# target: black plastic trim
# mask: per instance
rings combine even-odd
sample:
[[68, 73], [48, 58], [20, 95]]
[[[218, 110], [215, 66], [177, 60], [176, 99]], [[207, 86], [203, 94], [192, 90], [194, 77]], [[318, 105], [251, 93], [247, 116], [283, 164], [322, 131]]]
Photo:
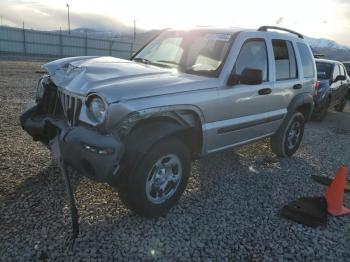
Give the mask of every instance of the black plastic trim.
[[299, 38], [304, 39], [303, 35], [299, 33], [292, 30], [281, 27], [273, 26], [262, 26], [258, 28], [258, 32], [259, 31], [267, 32], [268, 29], [273, 29], [277, 30], [284, 31], [297, 35]]
[[252, 121], [245, 123], [231, 125], [223, 128], [218, 129], [217, 133], [220, 134], [231, 132], [259, 125], [283, 119], [283, 118], [285, 115], [286, 114], [282, 114], [274, 116], [273, 116], [262, 119]]

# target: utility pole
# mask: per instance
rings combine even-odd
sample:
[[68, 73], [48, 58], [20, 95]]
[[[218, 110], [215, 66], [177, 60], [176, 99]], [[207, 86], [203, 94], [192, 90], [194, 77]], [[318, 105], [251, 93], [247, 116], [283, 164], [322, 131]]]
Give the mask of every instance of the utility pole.
[[70, 36], [70, 11], [69, 7], [70, 9], [69, 4], [66, 4], [66, 5], [68, 9], [68, 30]]
[[26, 56], [27, 51], [26, 48], [27, 50], [26, 45], [26, 40], [25, 25], [23, 20], [22, 25], [23, 30], [22, 28], [23, 36], [23, 51]]
[[133, 20], [134, 29], [133, 40], [135, 44], [136, 36], [136, 20]]
[[130, 45], [130, 59], [133, 55], [135, 42], [136, 40], [136, 20], [133, 20], [133, 39]]

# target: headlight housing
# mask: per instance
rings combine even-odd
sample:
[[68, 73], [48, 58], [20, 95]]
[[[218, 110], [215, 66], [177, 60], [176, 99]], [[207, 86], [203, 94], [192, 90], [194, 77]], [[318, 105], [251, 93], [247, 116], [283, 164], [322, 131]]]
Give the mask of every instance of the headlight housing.
[[47, 79], [47, 78], [48, 77], [44, 76], [40, 78], [37, 85], [36, 96], [36, 100], [37, 102], [41, 100], [43, 98], [45, 90], [45, 88], [44, 84], [46, 83]]
[[107, 108], [106, 104], [102, 98], [96, 95], [92, 96], [88, 99], [88, 108], [90, 113], [94, 120], [100, 124], [104, 122], [106, 118], [107, 112]]

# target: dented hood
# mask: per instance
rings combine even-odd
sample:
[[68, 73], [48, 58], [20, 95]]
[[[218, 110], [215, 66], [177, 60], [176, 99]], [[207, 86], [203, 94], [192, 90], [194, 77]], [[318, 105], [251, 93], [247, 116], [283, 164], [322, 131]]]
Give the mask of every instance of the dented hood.
[[45, 64], [44, 67], [50, 75], [53, 82], [58, 86], [76, 94], [85, 96], [91, 93], [97, 93], [103, 96], [109, 102], [115, 102], [123, 100], [158, 95], [195, 90], [213, 87], [217, 84], [217, 79], [201, 76], [180, 73], [176, 70], [164, 68], [138, 63], [132, 61], [110, 57], [85, 57], [74, 57], [61, 59]]

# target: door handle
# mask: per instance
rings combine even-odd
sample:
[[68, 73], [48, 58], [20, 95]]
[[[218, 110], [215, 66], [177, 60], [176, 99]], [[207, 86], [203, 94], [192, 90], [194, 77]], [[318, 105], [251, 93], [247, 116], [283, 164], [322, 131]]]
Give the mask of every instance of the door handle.
[[300, 84], [295, 84], [293, 87], [293, 89], [301, 89], [302, 87], [302, 85]]
[[265, 89], [261, 89], [258, 91], [259, 95], [266, 95], [271, 93], [272, 91], [272, 89], [270, 88], [263, 88]]

